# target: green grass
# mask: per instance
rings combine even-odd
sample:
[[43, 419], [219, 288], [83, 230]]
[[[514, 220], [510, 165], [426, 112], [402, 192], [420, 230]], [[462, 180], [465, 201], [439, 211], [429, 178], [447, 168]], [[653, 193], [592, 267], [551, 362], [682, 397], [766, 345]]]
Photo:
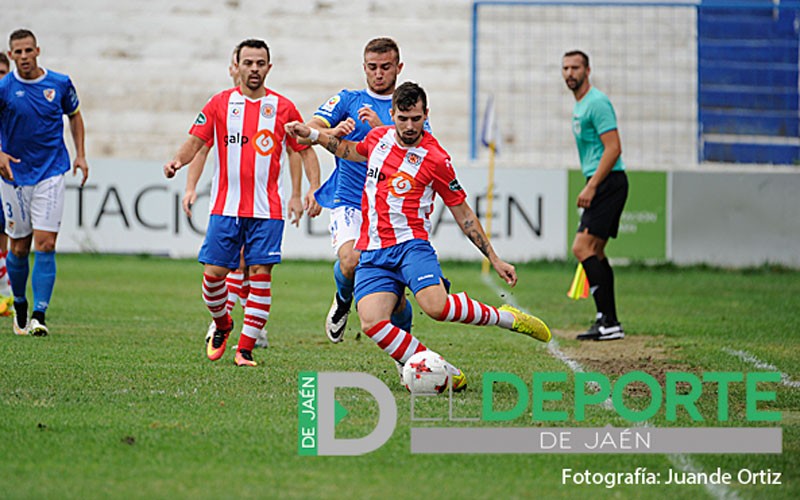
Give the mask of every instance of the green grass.
[[[398, 384], [394, 365], [366, 336], [356, 340], [357, 318], [352, 314], [344, 344], [330, 345], [321, 329], [333, 289], [329, 263], [287, 262], [274, 269], [272, 316], [268, 325], [271, 348], [254, 353], [261, 366], [255, 369], [236, 369], [229, 353], [217, 364], [205, 360], [202, 338], [209, 320], [199, 290], [201, 268], [196, 262], [139, 257], [60, 255], [58, 282], [47, 320], [53, 334], [45, 339], [13, 336], [9, 319], [2, 319], [2, 360], [0, 368], [0, 486], [3, 498], [208, 498], [231, 497], [347, 498], [428, 496], [441, 491], [454, 498], [572, 498], [583, 494], [624, 498], [710, 498], [704, 487], [561, 486], [561, 468], [602, 472], [631, 471], [637, 467], [663, 473], [674, 465], [663, 455], [410, 455], [408, 395]], [[777, 269], [760, 269], [738, 272], [711, 269], [631, 266], [616, 269], [619, 309], [630, 338], [647, 337], [670, 352], [669, 363], [696, 371], [759, 371], [721, 350], [724, 346], [745, 350], [800, 380], [798, 337], [800, 329], [800, 273]], [[378, 451], [359, 457], [301, 457], [297, 455], [297, 375], [302, 371], [368, 371], [390, 386], [398, 402], [398, 425], [392, 438]], [[418, 314], [413, 325], [421, 340], [466, 371], [472, 388], [456, 398], [456, 413], [474, 417], [480, 412], [480, 373], [505, 370], [528, 380], [533, 372], [569, 370], [540, 344], [505, 331], [434, 322]], [[800, 498], [800, 390], [776, 384], [777, 400], [762, 406], [783, 412], [783, 455], [693, 455], [690, 459], [702, 470], [772, 469], [783, 473], [783, 486], [730, 486], [742, 498]], [[519, 265], [520, 284], [511, 292], [516, 302], [546, 319], [555, 330], [585, 330], [595, 311], [590, 301], [569, 302], [564, 296], [575, 267], [560, 262]], [[502, 300], [482, 280], [477, 266], [449, 262], [443, 266], [456, 291], [465, 289], [474, 298], [498, 305]], [[376, 419], [367, 395], [347, 390], [340, 398], [351, 414], [340, 425], [344, 435], [370, 431]], [[693, 422], [683, 413], [677, 422], [666, 423], [662, 413], [651, 420], [653, 426], [745, 426], [741, 389], [731, 391], [731, 423]], [[629, 426], [620, 418], [598, 408], [583, 422], [532, 422], [529, 413], [512, 424], [519, 426]], [[704, 416], [714, 416], [716, 398], [704, 395], [699, 404]], [[563, 349], [592, 349], [592, 345], [561, 339]], [[498, 405], [510, 402], [510, 394], [499, 390]], [[567, 395], [562, 407], [570, 408], [571, 397]]]

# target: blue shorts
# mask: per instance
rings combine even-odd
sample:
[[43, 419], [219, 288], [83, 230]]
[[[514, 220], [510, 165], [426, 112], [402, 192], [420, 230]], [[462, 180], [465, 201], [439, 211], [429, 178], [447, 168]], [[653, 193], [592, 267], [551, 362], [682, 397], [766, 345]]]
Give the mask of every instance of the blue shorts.
[[284, 229], [284, 221], [275, 219], [243, 218], [211, 214], [205, 238], [199, 253], [198, 259], [200, 263], [214, 265], [231, 269], [237, 269], [240, 264], [240, 250], [244, 245], [244, 260], [246, 265], [263, 265], [281, 263], [281, 248]]
[[389, 292], [402, 297], [406, 286], [411, 289], [414, 294], [426, 287], [438, 285], [443, 278], [441, 268], [435, 251], [429, 241], [414, 239], [385, 249], [362, 251], [359, 262], [355, 272], [355, 282], [354, 295], [357, 304], [365, 296], [379, 292]]

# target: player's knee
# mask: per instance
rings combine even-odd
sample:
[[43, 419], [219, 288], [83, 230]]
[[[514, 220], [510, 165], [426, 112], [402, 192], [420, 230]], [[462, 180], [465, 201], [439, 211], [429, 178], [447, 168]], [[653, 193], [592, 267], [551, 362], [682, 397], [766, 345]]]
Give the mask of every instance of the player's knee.
[[46, 241], [40, 243], [36, 245], [36, 251], [41, 252], [47, 253], [55, 251], [55, 242], [53, 241]]
[[13, 245], [10, 249], [10, 253], [14, 255], [16, 258], [20, 259], [24, 259], [29, 257], [30, 250], [27, 248], [14, 248]]
[[380, 321], [373, 318], [368, 318], [360, 317], [361, 326], [361, 330], [364, 334], [368, 334], [368, 332], [374, 328]]
[[344, 253], [340, 257], [340, 268], [342, 272], [346, 277], [351, 278], [354, 276], [354, 272], [359, 260], [359, 253], [355, 251]]
[[421, 302], [418, 300], [421, 309], [431, 318], [437, 321], [441, 319], [446, 305], [446, 296], [442, 297], [437, 297], [427, 300]]

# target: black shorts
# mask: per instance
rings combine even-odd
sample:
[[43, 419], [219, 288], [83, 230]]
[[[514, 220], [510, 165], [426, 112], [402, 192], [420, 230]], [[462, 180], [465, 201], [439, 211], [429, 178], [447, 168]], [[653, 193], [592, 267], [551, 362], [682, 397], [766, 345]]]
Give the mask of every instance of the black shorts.
[[584, 209], [577, 232], [580, 233], [587, 229], [590, 234], [604, 240], [617, 237], [621, 215], [628, 195], [628, 179], [624, 171], [612, 171], [599, 185], [589, 208]]

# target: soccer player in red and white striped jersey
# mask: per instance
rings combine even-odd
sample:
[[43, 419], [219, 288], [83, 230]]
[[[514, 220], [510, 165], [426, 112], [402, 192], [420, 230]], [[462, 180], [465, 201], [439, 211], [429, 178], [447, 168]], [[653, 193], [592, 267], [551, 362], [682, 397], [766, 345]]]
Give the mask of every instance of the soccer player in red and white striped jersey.
[[184, 165], [190, 162], [206, 143], [213, 140], [217, 152], [211, 191], [210, 218], [206, 235], [198, 260], [204, 264], [203, 297], [216, 325], [216, 330], [207, 346], [207, 357], [213, 361], [222, 357], [234, 322], [226, 309], [227, 295], [225, 278], [229, 271], [238, 267], [240, 250], [244, 244], [244, 259], [250, 273], [250, 290], [245, 307], [244, 322], [234, 360], [238, 366], [256, 366], [252, 353], [256, 340], [268, 320], [271, 304], [271, 274], [273, 266], [281, 261], [281, 246], [285, 219], [288, 215], [298, 220], [304, 210], [301, 195], [301, 173], [298, 168], [291, 171], [292, 188], [290, 197], [285, 194], [284, 181], [288, 168], [287, 147], [299, 152], [304, 159], [314, 152], [285, 133], [285, 123], [303, 118], [290, 100], [263, 86], [271, 67], [269, 48], [263, 40], [249, 39], [239, 43], [236, 59], [240, 85], [216, 94], [206, 104], [190, 130], [190, 137], [179, 149], [174, 159], [165, 164], [164, 171], [168, 178]]
[[[405, 82], [394, 91], [391, 114], [395, 125], [375, 128], [360, 142], [356, 143], [323, 133], [296, 122], [286, 125], [289, 134], [318, 143], [337, 156], [355, 161], [367, 161], [367, 176], [362, 197], [362, 228], [356, 248], [362, 251], [355, 275], [355, 297], [363, 331], [397, 362], [403, 365], [413, 354], [427, 349], [416, 337], [389, 323], [390, 314], [407, 286], [411, 289], [424, 312], [436, 320], [459, 322], [476, 325], [495, 325], [525, 334], [546, 342], [551, 336], [549, 329], [541, 320], [507, 305], [496, 308], [470, 298], [466, 293], [450, 294], [435, 252], [429, 241], [430, 217], [436, 195], [441, 197], [465, 235], [488, 258], [498, 275], [513, 287], [518, 281], [514, 266], [500, 259], [492, 247], [480, 222], [466, 200], [466, 195], [458, 182], [448, 154], [431, 134], [424, 131], [423, 126], [428, 117], [427, 98], [423, 89], [415, 83]], [[453, 390], [466, 388], [466, 378], [460, 370], [453, 368]]]
[[[308, 178], [310, 187], [304, 199], [304, 208], [309, 216], [313, 218], [320, 214], [322, 208], [315, 200], [314, 193], [320, 186], [320, 170], [316, 155], [312, 152], [307, 150], [301, 159], [301, 153], [294, 152], [291, 148], [287, 148], [291, 171], [298, 171], [303, 167]], [[188, 165], [184, 195], [182, 201], [182, 206], [187, 217], [192, 218], [192, 207], [197, 199], [197, 186], [203, 172], [208, 155], [214, 145], [213, 137], [203, 146]], [[239, 268], [227, 274], [226, 281], [228, 296], [226, 307], [230, 314], [238, 301], [244, 310], [250, 291], [249, 273], [242, 252]], [[240, 85], [237, 62], [238, 44], [233, 50], [228, 72], [236, 88]], [[263, 329], [254, 346], [264, 348], [268, 347], [267, 330]], [[216, 325], [212, 318], [205, 336], [205, 342], [209, 343], [216, 330]], [[0, 266], [0, 278], [3, 273], [3, 266]], [[2, 281], [0, 281], [0, 295], [2, 295]], [[2, 300], [0, 296], [0, 311], [2, 311]], [[299, 219], [292, 222], [299, 226]], [[0, 58], [0, 71], [2, 66]], [[0, 258], [0, 263], [5, 262]]]

